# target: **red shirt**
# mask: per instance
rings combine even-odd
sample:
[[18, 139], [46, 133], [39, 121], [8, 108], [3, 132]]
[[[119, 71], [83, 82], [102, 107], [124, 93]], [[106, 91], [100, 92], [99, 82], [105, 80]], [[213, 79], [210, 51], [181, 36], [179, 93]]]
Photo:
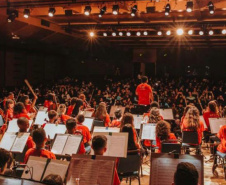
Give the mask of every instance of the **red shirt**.
[[28, 104], [24, 106], [26, 107], [25, 108], [28, 113], [31, 111], [31, 106], [32, 105]]
[[30, 148], [26, 153], [25, 155], [24, 162], [26, 164], [29, 158], [29, 156], [33, 156], [42, 157], [50, 159], [56, 159], [55, 153], [54, 155], [52, 152], [51, 152], [47, 150], [43, 149]]
[[14, 113], [14, 118], [18, 118], [16, 119], [23, 117], [28, 118], [26, 119], [30, 120], [30, 116], [29, 118], [28, 114], [24, 113], [19, 113], [21, 114], [17, 114], [15, 115]]
[[[204, 130], [204, 125], [202, 121], [199, 121], [200, 126], [197, 130], [198, 134], [198, 141], [200, 145], [202, 141], [202, 133], [205, 129]], [[194, 131], [192, 130], [187, 129], [188, 126], [187, 119], [184, 119], [183, 123], [181, 125], [181, 129], [184, 131]]]
[[120, 128], [121, 124], [121, 121], [119, 120], [115, 120], [117, 119], [113, 120], [111, 124], [110, 123], [110, 127], [116, 127]]
[[222, 153], [226, 153], [226, 125], [225, 125], [221, 127], [217, 136], [218, 136], [218, 137], [221, 141], [222, 142], [218, 145], [217, 150]]
[[116, 167], [115, 166], [114, 175], [113, 185], [120, 185], [120, 181], [117, 171]]
[[31, 136], [29, 136], [26, 144], [28, 149], [33, 148], [35, 148], [35, 144]]
[[71, 116], [74, 108], [75, 107], [71, 105], [68, 107], [67, 114], [67, 115]]
[[141, 83], [143, 84], [138, 85], [136, 91], [137, 96], [138, 94], [138, 104], [141, 105], [150, 105], [150, 93], [152, 93], [152, 89], [151, 86], [146, 83]]
[[76, 125], [76, 130], [81, 132], [83, 136], [83, 141], [84, 143], [88, 143], [91, 139], [91, 135], [89, 130], [88, 127], [85, 126], [78, 123], [77, 127]]
[[61, 115], [61, 117], [60, 118], [63, 123], [66, 124], [66, 121], [71, 118], [70, 116], [66, 115]]
[[206, 123], [206, 125], [208, 128], [209, 131], [210, 129], [210, 127], [209, 118], [219, 118], [220, 116], [219, 115], [215, 113], [210, 111], [207, 111], [203, 113], [203, 117]]
[[[8, 121], [11, 121], [12, 120], [14, 116], [13, 113], [13, 109], [9, 108], [10, 109], [7, 109], [6, 113], [4, 115], [4, 119], [7, 119], [8, 117]], [[7, 115], [8, 115], [8, 116], [7, 117]]]
[[[161, 141], [157, 136], [156, 139], [156, 145], [158, 148], [158, 153], [161, 153]], [[170, 133], [168, 137], [168, 140], [176, 140], [177, 139], [175, 135], [172, 133]], [[175, 141], [170, 141], [167, 143], [178, 143]]]

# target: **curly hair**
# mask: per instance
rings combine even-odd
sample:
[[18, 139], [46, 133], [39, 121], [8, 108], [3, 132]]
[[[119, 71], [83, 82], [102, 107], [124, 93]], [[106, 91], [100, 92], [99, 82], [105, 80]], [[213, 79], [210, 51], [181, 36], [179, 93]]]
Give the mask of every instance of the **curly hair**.
[[168, 122], [161, 120], [163, 121], [159, 121], [156, 126], [156, 137], [157, 137], [162, 141], [167, 141], [170, 133], [171, 131], [171, 126]]
[[217, 105], [215, 101], [211, 101], [208, 103], [208, 107], [210, 111], [215, 113], [218, 114], [219, 114], [219, 111]]
[[122, 116], [121, 125], [121, 129], [125, 124], [129, 124], [133, 126], [131, 127], [134, 127], [134, 119], [132, 114], [130, 113], [125, 113], [123, 117]]
[[187, 129], [196, 131], [196, 130], [200, 128], [199, 117], [199, 110], [194, 106], [192, 106], [188, 111], [186, 114], [185, 118], [187, 119], [188, 127]]
[[106, 117], [107, 114], [106, 105], [104, 102], [101, 102], [96, 110], [95, 115], [95, 119], [101, 120]]
[[183, 115], [185, 116], [188, 111], [192, 106], [193, 108], [193, 105], [187, 105], [184, 110]]
[[162, 120], [162, 118], [161, 118], [159, 109], [156, 107], [154, 107], [150, 110], [149, 123], [157, 123], [157, 122]]

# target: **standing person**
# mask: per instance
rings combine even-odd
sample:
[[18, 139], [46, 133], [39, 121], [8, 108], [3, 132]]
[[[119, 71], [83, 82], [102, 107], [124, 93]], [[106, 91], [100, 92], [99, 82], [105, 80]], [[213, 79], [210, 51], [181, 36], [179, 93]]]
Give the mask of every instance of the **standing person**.
[[141, 80], [142, 83], [141, 84], [137, 86], [136, 90], [136, 94], [138, 97], [138, 104], [141, 105], [149, 105], [150, 107], [150, 104], [153, 100], [153, 94], [152, 89], [150, 85], [148, 85], [148, 78], [145, 76], [143, 76]]

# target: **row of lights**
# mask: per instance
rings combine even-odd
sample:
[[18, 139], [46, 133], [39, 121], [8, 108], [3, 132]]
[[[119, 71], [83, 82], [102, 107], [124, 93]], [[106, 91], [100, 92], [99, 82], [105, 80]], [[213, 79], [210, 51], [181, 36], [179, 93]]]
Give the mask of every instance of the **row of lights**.
[[[130, 36], [133, 34], [129, 31], [128, 31], [125, 33], [124, 33], [121, 31], [119, 32], [118, 33], [119, 36], [123, 36], [124, 34], [129, 37]], [[136, 31], [136, 36], [143, 36], [141, 35], [147, 36], [148, 34], [148, 32], [146, 31], [142, 32], [138, 31], [137, 33]], [[180, 36], [184, 34], [184, 30], [181, 28], [180, 28], [176, 30], [176, 34]], [[194, 33], [194, 31], [192, 30], [188, 30], [187, 34], [189, 35], [193, 35]], [[164, 33], [169, 36], [172, 34], [171, 30], [168, 30]], [[202, 30], [201, 30], [197, 33], [201, 36], [205, 34], [206, 33]], [[157, 35], [160, 36], [164, 35], [163, 34], [163, 31], [157, 31]], [[89, 36], [94, 37], [95, 35], [95, 34], [92, 30], [90, 33], [89, 31]], [[210, 35], [214, 35], [214, 31], [213, 30], [209, 30], [208, 33]], [[226, 35], [226, 29], [224, 29], [220, 32], [224, 35]], [[112, 36], [114, 37], [118, 35], [117, 34], [116, 32], [112, 32], [111, 35]], [[107, 37], [109, 33], [105, 32], [103, 34], [104, 37]]]

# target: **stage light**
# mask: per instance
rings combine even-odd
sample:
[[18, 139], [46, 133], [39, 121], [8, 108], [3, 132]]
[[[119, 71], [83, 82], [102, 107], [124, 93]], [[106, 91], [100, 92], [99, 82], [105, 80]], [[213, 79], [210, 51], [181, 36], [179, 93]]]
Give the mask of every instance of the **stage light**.
[[131, 36], [131, 33], [129, 32], [126, 33], [127, 36]]
[[167, 36], [171, 35], [171, 31], [169, 29], [166, 33], [166, 35], [169, 35]]
[[119, 36], [123, 36], [123, 32], [119, 32]]
[[141, 32], [137, 32], [136, 34], [137, 36], [141, 36]]
[[103, 34], [104, 37], [107, 37], [107, 33], [105, 31]]
[[114, 32], [113, 31], [112, 36], [116, 36], [116, 33]]
[[106, 10], [106, 6], [105, 6], [101, 8], [100, 11], [99, 17], [101, 17], [105, 14]]
[[119, 11], [119, 6], [117, 5], [113, 5], [112, 12], [114, 15], [117, 15]]
[[209, 32], [209, 35], [213, 35], [214, 33], [213, 29], [212, 31], [211, 29]]
[[208, 4], [209, 9], [209, 13], [212, 14], [214, 14], [214, 5], [212, 1], [211, 0]]
[[191, 12], [193, 11], [193, 2], [192, 1], [188, 1], [186, 7], [186, 11], [190, 13]]
[[199, 36], [200, 34], [201, 36], [205, 34], [204, 33], [201, 29], [199, 32]]
[[178, 33], [176, 34], [180, 36], [183, 35], [184, 32], [182, 28], [178, 28], [180, 29], [177, 29], [176, 33]]
[[222, 31], [222, 35], [223, 33], [225, 36], [226, 32], [226, 29], [223, 29]]
[[137, 10], [137, 5], [134, 5], [131, 9], [131, 15], [133, 18], [136, 14]]
[[16, 10], [11, 10], [7, 9], [7, 14], [8, 16], [7, 21], [10, 23], [14, 21], [17, 16], [18, 18], [18, 11]]
[[56, 11], [55, 8], [49, 8], [48, 16], [49, 15], [51, 17], [53, 17]]
[[146, 32], [145, 30], [143, 33], [144, 36], [147, 36], [148, 34], [147, 30]]
[[91, 6], [85, 6], [84, 13], [86, 16], [89, 16], [91, 12]]
[[193, 30], [189, 30], [188, 33], [190, 35], [194, 34], [193, 33]]
[[23, 15], [24, 13], [24, 18], [29, 18], [30, 13], [30, 9], [24, 9]]
[[89, 34], [90, 37], [94, 37], [95, 35], [95, 34], [92, 30]]
[[158, 31], [157, 34], [159, 36], [163, 35], [162, 34], [162, 31]]
[[165, 8], [165, 15], [168, 16], [170, 12], [171, 8], [170, 4], [168, 3]]

